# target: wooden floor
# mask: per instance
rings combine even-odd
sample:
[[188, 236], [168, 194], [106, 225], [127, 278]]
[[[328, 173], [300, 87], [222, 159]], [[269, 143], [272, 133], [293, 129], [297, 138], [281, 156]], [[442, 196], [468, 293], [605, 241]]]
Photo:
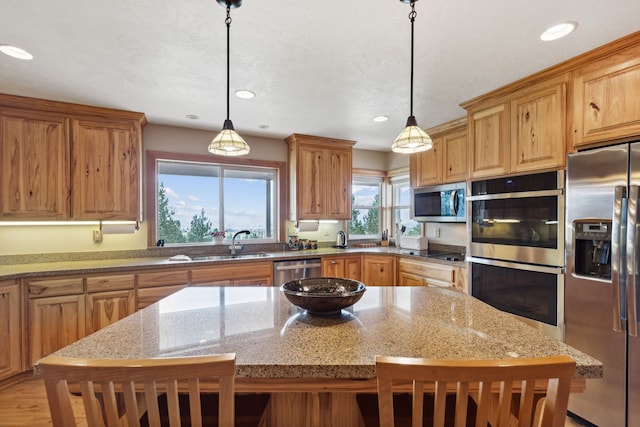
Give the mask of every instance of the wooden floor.
[[[42, 380], [34, 379], [27, 375], [24, 380], [16, 384], [0, 389], [0, 427], [35, 427], [52, 426], [45, 392]], [[566, 427], [576, 427], [585, 425], [567, 417]], [[79, 398], [74, 398], [74, 403], [80, 412], [76, 413], [83, 413], [81, 399]], [[87, 426], [85, 420], [82, 420], [77, 426]]]

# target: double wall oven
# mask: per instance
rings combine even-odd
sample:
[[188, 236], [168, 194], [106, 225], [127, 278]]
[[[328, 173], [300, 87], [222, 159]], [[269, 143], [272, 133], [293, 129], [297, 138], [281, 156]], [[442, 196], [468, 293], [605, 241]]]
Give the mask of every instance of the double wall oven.
[[564, 173], [559, 171], [507, 177], [471, 182], [471, 195], [467, 198], [469, 247], [467, 260], [469, 260], [471, 295], [501, 310], [515, 315], [551, 336], [563, 340], [564, 329]]

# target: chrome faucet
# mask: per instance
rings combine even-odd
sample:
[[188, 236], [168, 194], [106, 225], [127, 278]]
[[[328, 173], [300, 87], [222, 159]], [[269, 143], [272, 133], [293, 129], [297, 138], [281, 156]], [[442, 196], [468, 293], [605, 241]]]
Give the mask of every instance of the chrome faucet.
[[[235, 233], [232, 238], [232, 244], [230, 248], [231, 254], [231, 255], [235, 255], [236, 253], [236, 244], [235, 242], [236, 238], [239, 234], [243, 234], [250, 235], [251, 232], [248, 230], [243, 230]], [[243, 248], [242, 244], [238, 243], [241, 247], [237, 250], [242, 250]]]

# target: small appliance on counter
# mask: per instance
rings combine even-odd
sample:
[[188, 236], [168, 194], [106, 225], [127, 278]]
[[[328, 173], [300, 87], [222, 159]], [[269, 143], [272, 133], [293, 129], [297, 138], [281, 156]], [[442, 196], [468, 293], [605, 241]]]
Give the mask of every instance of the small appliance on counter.
[[404, 250], [405, 249], [417, 251], [422, 252], [423, 250], [425, 253], [428, 249], [428, 241], [427, 237], [423, 236], [406, 236], [402, 235], [400, 238], [400, 248]]
[[336, 244], [332, 247], [339, 248], [347, 248], [347, 240], [346, 235], [344, 231], [340, 231], [337, 233], [336, 240]]

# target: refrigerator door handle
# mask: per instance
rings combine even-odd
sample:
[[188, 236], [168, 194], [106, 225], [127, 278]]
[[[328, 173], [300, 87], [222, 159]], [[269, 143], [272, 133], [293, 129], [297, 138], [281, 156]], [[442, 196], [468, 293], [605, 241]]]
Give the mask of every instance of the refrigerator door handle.
[[612, 267], [611, 276], [612, 284], [613, 314], [612, 312], [613, 324], [613, 330], [619, 332], [623, 332], [623, 324], [622, 293], [620, 277], [621, 271], [621, 263], [622, 259], [621, 255], [622, 245], [624, 242], [621, 241], [622, 229], [622, 211], [623, 199], [626, 197], [625, 186], [616, 186], [614, 196], [612, 235], [611, 237], [612, 243], [612, 257], [611, 261]]
[[627, 276], [626, 280], [627, 292], [627, 326], [629, 335], [638, 337], [638, 325], [636, 295], [637, 290], [636, 285], [636, 278], [638, 269], [636, 252], [637, 248], [638, 204], [639, 189], [637, 185], [631, 185], [629, 191], [629, 195], [627, 203], [627, 239], [626, 243], [627, 253]]

